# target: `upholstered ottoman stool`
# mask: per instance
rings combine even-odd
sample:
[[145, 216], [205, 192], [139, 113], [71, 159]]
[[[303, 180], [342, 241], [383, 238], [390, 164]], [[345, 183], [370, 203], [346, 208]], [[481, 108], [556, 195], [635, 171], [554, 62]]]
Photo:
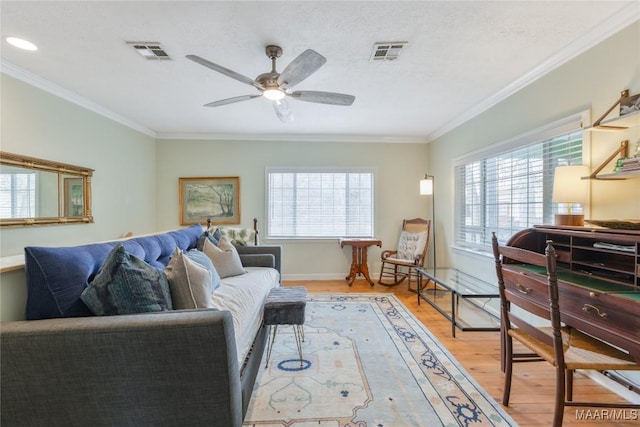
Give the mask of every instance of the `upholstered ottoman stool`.
[[301, 365], [303, 364], [301, 342], [304, 341], [304, 331], [303, 326], [305, 318], [305, 311], [307, 291], [305, 287], [281, 287], [272, 289], [265, 300], [263, 317], [264, 325], [273, 325], [268, 343], [265, 367], [268, 367], [269, 362], [273, 345], [277, 332], [278, 325], [292, 325], [293, 329]]

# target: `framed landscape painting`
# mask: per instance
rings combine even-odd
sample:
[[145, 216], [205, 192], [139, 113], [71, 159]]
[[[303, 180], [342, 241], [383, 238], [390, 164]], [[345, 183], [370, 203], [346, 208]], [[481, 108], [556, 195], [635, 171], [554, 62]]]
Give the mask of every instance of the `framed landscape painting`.
[[240, 198], [239, 177], [203, 177], [201, 178], [179, 178], [180, 225], [187, 225], [199, 223], [205, 225], [209, 218], [213, 224], [240, 224]]

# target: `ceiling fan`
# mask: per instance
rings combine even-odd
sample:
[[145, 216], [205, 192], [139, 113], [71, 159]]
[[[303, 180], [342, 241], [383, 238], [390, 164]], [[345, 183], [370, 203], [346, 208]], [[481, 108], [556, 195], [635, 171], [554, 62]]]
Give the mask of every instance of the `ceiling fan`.
[[286, 96], [303, 101], [332, 105], [351, 106], [356, 96], [338, 93], [319, 91], [293, 91], [292, 87], [303, 81], [320, 68], [326, 61], [325, 57], [311, 49], [307, 49], [297, 57], [279, 74], [276, 70], [276, 61], [282, 54], [281, 46], [267, 45], [265, 51], [266, 55], [272, 60], [272, 71], [258, 75], [255, 80], [195, 55], [187, 55], [186, 58], [241, 82], [257, 88], [261, 94], [245, 95], [219, 100], [204, 105], [208, 107], [215, 107], [257, 98], [261, 96], [273, 101], [273, 106], [277, 116], [284, 122], [292, 121], [293, 117]]

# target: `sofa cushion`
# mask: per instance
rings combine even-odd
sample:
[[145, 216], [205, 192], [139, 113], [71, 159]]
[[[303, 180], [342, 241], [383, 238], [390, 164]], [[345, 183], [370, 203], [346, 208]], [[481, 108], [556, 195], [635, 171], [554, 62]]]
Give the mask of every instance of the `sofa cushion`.
[[167, 278], [164, 272], [151, 266], [139, 258], [128, 253], [123, 244], [118, 244], [110, 253], [93, 280], [80, 296], [82, 300], [95, 315], [109, 315], [135, 313], [164, 311], [172, 309], [169, 285]]
[[213, 245], [209, 240], [205, 240], [203, 248], [205, 253], [211, 260], [216, 270], [222, 279], [233, 276], [244, 274], [246, 271], [243, 266], [239, 255], [236, 249], [228, 240], [225, 236], [222, 236], [218, 246]]
[[172, 305], [174, 309], [187, 309], [212, 308], [213, 279], [211, 270], [198, 263], [185, 254], [178, 248], [176, 248], [170, 261], [164, 271], [168, 279], [171, 292]]
[[265, 299], [271, 289], [280, 285], [280, 276], [278, 271], [272, 268], [254, 267], [246, 267], [246, 274], [221, 279], [221, 284], [217, 291], [213, 293], [213, 306], [219, 310], [228, 311], [232, 314], [236, 343], [238, 363], [241, 366], [250, 349], [257, 333], [262, 324], [263, 307]]

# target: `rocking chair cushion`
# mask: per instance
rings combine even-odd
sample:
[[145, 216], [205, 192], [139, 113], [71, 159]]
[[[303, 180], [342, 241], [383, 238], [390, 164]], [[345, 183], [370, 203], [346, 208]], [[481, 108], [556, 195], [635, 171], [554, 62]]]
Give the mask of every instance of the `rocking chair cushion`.
[[388, 263], [395, 265], [407, 266], [408, 267], [415, 266], [417, 261], [413, 260], [402, 259], [395, 257], [388, 257], [383, 260], [383, 262]]
[[417, 257], [422, 255], [426, 244], [428, 231], [427, 230], [417, 233], [412, 233], [405, 231], [402, 232], [400, 236], [396, 257], [404, 260], [415, 261]]

